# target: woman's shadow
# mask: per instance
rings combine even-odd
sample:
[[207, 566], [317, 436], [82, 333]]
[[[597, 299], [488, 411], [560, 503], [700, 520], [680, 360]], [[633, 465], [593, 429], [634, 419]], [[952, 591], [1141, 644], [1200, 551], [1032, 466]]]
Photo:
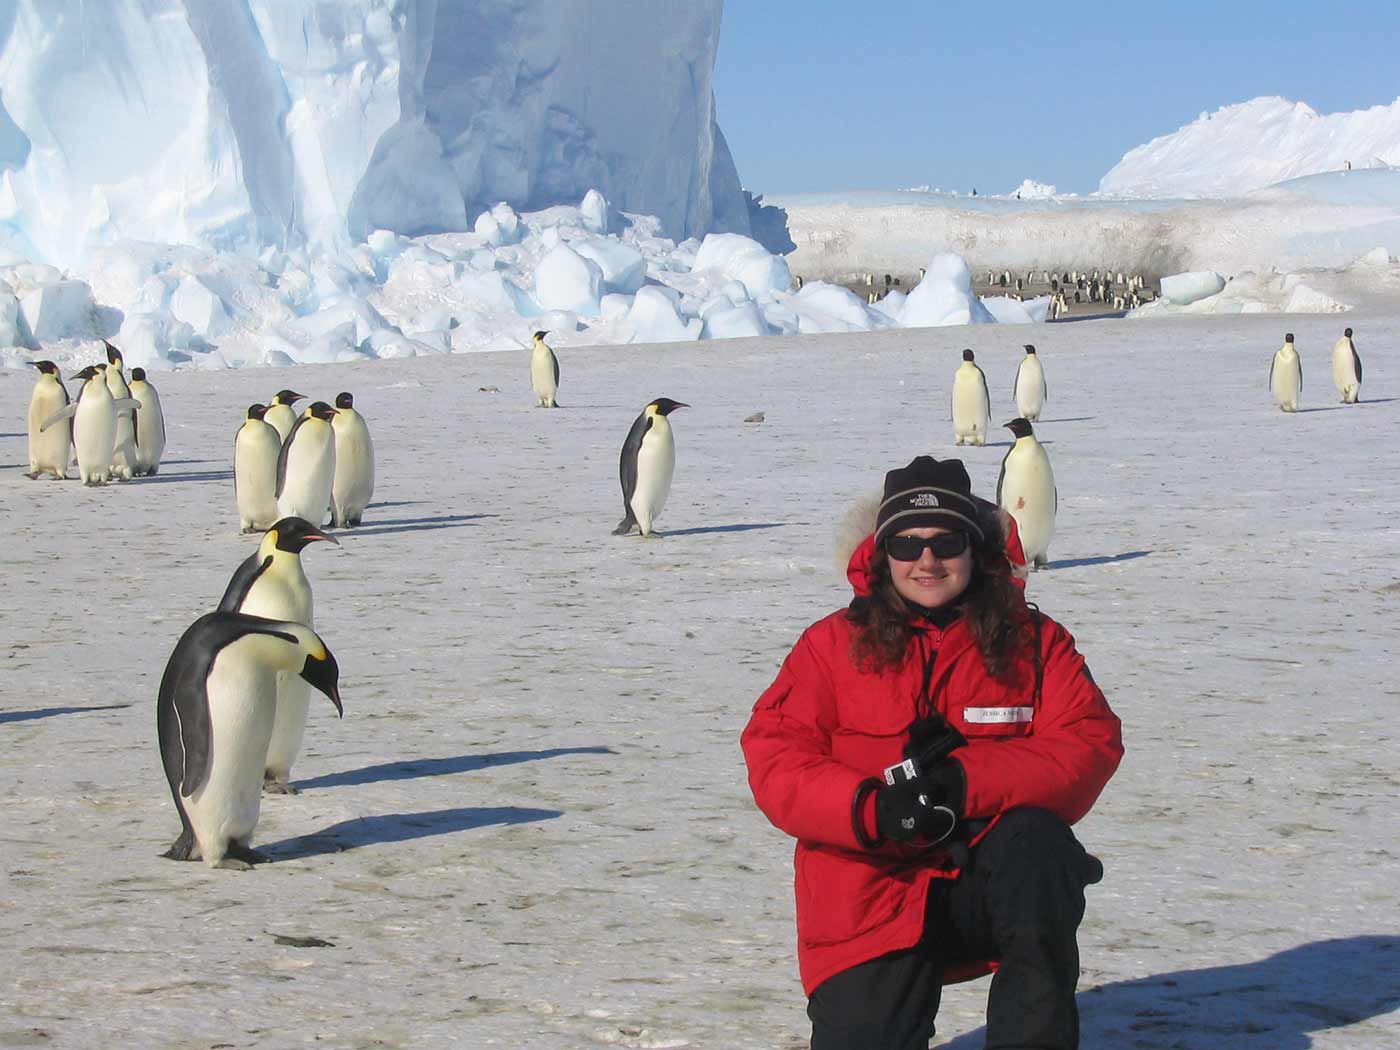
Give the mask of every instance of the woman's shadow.
[[[1078, 995], [1084, 1047], [1145, 1048], [1188, 1047], [1194, 1050], [1306, 1050], [1314, 1045], [1310, 1034], [1348, 1026], [1393, 1012], [1400, 1006], [1400, 935], [1363, 935], [1304, 944], [1253, 962], [1175, 972], [1093, 988]], [[984, 1044], [984, 1029], [935, 1045], [941, 1050], [979, 1050]]]

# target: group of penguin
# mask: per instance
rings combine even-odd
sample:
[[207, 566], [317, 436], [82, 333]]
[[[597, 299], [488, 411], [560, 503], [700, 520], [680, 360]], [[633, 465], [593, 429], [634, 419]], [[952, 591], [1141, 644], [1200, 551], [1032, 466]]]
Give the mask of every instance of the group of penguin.
[[[1002, 461], [996, 489], [996, 503], [1014, 518], [1028, 568], [1037, 570], [1048, 564], [1048, 548], [1054, 532], [1057, 509], [1057, 491], [1048, 453], [1035, 436], [1032, 422], [1038, 421], [1049, 392], [1043, 367], [1034, 345], [1024, 344], [1025, 355], [1018, 366], [1013, 387], [1013, 396], [1019, 415], [1003, 425], [1013, 433], [1015, 440]], [[951, 413], [956, 445], [984, 446], [989, 428], [991, 401], [986, 379], [971, 349], [965, 349], [952, 384]]]
[[293, 516], [321, 525], [329, 512], [333, 525], [338, 528], [358, 526], [374, 492], [375, 472], [373, 443], [365, 419], [355, 408], [351, 392], [338, 393], [334, 406], [315, 400], [298, 416], [293, 405], [306, 396], [286, 388], [276, 394], [270, 405], [250, 404], [234, 441], [234, 483], [241, 530], [244, 534], [269, 529], [277, 520]]
[[32, 393], [28, 412], [29, 476], [33, 480], [45, 475], [65, 481], [70, 462], [76, 461], [79, 479], [87, 486], [105, 486], [113, 477], [123, 481], [157, 473], [166, 443], [165, 423], [158, 394], [141, 367], [132, 369], [130, 385], [125, 378], [120, 350], [105, 340], [107, 363], [88, 366], [70, 378], [82, 381], [76, 398], [71, 401], [57, 366], [50, 360], [32, 362], [40, 374]]
[[[1294, 334], [1286, 333], [1284, 344], [1274, 355], [1270, 365], [1269, 388], [1276, 403], [1282, 411], [1290, 413], [1297, 411], [1303, 383], [1301, 359], [1294, 344]], [[1332, 348], [1331, 365], [1334, 383], [1343, 404], [1354, 404], [1358, 401], [1363, 371], [1362, 364], [1353, 339], [1353, 329], [1348, 326]]]
[[341, 715], [338, 661], [314, 629], [313, 595], [299, 556], [311, 542], [339, 542], [304, 518], [289, 515], [271, 524], [255, 552], [238, 565], [215, 611], [199, 617], [182, 635], [168, 659], [157, 697], [157, 730], [162, 763], [181, 822], [181, 832], [164, 856], [179, 861], [201, 860], [210, 867], [244, 869], [267, 858], [251, 848], [250, 841], [259, 818], [262, 792], [294, 794], [289, 773], [302, 744], [312, 688], [326, 695]]

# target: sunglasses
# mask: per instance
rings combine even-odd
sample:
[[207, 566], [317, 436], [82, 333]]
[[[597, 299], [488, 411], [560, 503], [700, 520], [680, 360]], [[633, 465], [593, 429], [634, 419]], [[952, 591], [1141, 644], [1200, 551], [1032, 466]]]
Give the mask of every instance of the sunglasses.
[[970, 538], [966, 532], [954, 531], [927, 537], [894, 535], [886, 538], [884, 542], [886, 553], [893, 559], [903, 562], [912, 562], [920, 559], [924, 550], [928, 549], [937, 559], [950, 559], [958, 557], [969, 548]]

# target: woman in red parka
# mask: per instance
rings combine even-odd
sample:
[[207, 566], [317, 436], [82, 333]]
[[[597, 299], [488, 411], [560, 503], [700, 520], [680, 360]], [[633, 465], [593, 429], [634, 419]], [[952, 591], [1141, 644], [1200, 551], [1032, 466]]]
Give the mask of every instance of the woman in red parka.
[[1077, 1048], [1077, 931], [1084, 909], [1084, 886], [1101, 878], [1102, 868], [1079, 844], [1069, 827], [1086, 814], [1122, 758], [1120, 726], [1065, 629], [1026, 604], [1012, 573], [1001, 519], [974, 497], [962, 462], [921, 456], [887, 475], [873, 537], [856, 549], [848, 571], [857, 594], [850, 606], [808, 627], [755, 707], [741, 740], [757, 805], [777, 827], [796, 838], [795, 879], [799, 966], [813, 1026], [812, 1050], [926, 1050], [944, 983], [995, 971], [988, 997], [988, 1050]]

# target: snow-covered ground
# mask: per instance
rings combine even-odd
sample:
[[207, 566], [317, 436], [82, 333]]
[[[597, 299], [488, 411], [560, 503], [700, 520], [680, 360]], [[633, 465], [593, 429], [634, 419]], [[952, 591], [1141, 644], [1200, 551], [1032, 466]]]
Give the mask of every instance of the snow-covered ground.
[[[158, 477], [103, 489], [25, 480], [24, 417], [33, 371], [0, 370], [0, 499], [6, 531], [0, 781], [0, 1045], [69, 1047], [673, 1047], [798, 1050], [808, 1033], [793, 954], [791, 844], [752, 807], [737, 741], [750, 707], [803, 627], [850, 598], [831, 552], [842, 512], [915, 453], [954, 456], [947, 394], [960, 349], [974, 346], [1004, 420], [1026, 329], [989, 326], [561, 351], [561, 411], [532, 410], [526, 351], [156, 376], [170, 427], [168, 458]], [[1035, 329], [1051, 395], [1039, 432], [1057, 469], [1061, 511], [1049, 569], [1030, 580], [1029, 596], [1070, 627], [1124, 724], [1127, 758], [1079, 834], [1107, 865], [1081, 933], [1084, 1046], [1208, 1050], [1387, 1050], [1400, 1042], [1400, 893], [1394, 845], [1399, 741], [1394, 726], [1400, 500], [1393, 443], [1400, 411], [1400, 306], [1347, 313], [1366, 367], [1361, 405], [1340, 407], [1328, 381], [1327, 352], [1344, 320], [1336, 315], [1082, 322]], [[305, 552], [321, 631], [341, 661], [345, 719], [314, 705], [295, 796], [267, 799], [255, 840], [276, 862], [243, 875], [159, 859], [179, 826], [156, 753], [154, 701], [165, 659], [184, 626], [212, 606], [253, 541], [237, 534], [229, 456], [243, 407], [289, 384], [320, 398], [351, 389], [377, 441], [380, 485], [363, 527]], [[616, 454], [633, 416], [659, 394], [692, 404], [672, 417], [679, 447], [675, 484], [655, 542], [608, 535], [620, 515]], [[954, 1050], [980, 1048], [986, 980], [947, 991], [937, 1045]], [[1304, 412], [1284, 416], [1269, 403], [1266, 370], [1286, 328], [1295, 332], [1305, 368]], [[992, 489], [1004, 444], [960, 450], [981, 493]], [[276, 937], [320, 937], [328, 948], [278, 944]]]

